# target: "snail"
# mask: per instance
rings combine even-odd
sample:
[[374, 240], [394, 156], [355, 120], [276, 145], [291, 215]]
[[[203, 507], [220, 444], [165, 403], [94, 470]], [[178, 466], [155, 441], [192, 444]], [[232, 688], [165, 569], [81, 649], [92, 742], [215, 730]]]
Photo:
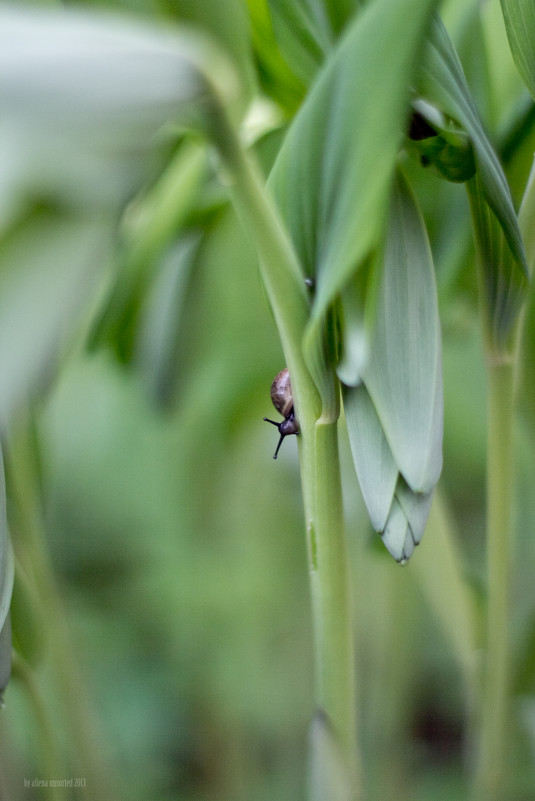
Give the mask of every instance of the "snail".
[[283, 421], [279, 423], [264, 417], [264, 420], [276, 426], [280, 434], [280, 438], [273, 458], [276, 459], [284, 437], [293, 434], [299, 434], [299, 426], [294, 414], [293, 398], [289, 372], [287, 368], [285, 368], [277, 374], [273, 380], [271, 388], [271, 397], [273, 404], [279, 413], [284, 417]]

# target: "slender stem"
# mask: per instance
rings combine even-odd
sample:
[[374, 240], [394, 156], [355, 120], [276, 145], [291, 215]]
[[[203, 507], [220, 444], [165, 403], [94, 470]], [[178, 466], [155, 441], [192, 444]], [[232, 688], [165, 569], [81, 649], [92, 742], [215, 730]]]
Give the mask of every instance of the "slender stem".
[[[36, 464], [36, 450], [30, 420], [26, 418], [10, 439], [7, 454], [8, 475], [10, 494], [14, 509], [14, 547], [28, 577], [33, 583], [47, 622], [47, 638], [54, 665], [54, 675], [65, 713], [69, 740], [72, 745], [70, 754], [62, 753], [64, 768], [72, 760], [78, 776], [86, 780], [87, 791], [94, 797], [106, 801], [117, 798], [108, 765], [94, 729], [94, 720], [75, 654], [75, 649], [61, 599], [56, 586], [52, 565], [46, 544], [46, 536], [43, 522], [39, 483]], [[52, 718], [47, 724], [51, 726], [59, 711], [50, 703], [45, 711], [41, 706], [35, 709], [36, 716], [42, 719], [47, 712]], [[48, 766], [50, 771], [57, 771], [58, 754], [54, 753], [54, 763]], [[45, 743], [43, 757], [52, 755], [50, 748]], [[49, 778], [64, 778], [52, 772]], [[36, 695], [30, 692], [30, 700], [35, 701]]]
[[339, 743], [355, 798], [359, 797], [359, 767], [356, 740], [355, 661], [348, 564], [339, 465], [336, 423], [317, 423], [316, 428], [316, 472], [314, 525], [310, 527], [310, 561], [312, 597], [315, 620], [317, 700], [320, 708], [325, 712]]
[[[36, 726], [36, 739], [40, 743], [41, 753], [41, 777], [60, 778], [65, 775], [64, 762], [60, 759], [58, 737], [48, 713], [39, 687], [32, 670], [25, 660], [14, 651], [13, 662], [13, 676], [18, 678], [22, 683], [31, 702]], [[65, 789], [56, 788], [52, 783], [48, 782], [41, 788], [43, 801], [65, 801]]]
[[[354, 796], [358, 797], [358, 759], [356, 747], [354, 649], [337, 437], [338, 403], [322, 410], [318, 391], [307, 368], [303, 355], [303, 337], [309, 320], [310, 308], [303, 275], [291, 242], [256, 166], [242, 150], [229, 120], [223, 114], [216, 124], [224, 177], [227, 181], [235, 207], [257, 250], [263, 279], [275, 319], [291, 378], [295, 406], [301, 432], [299, 447], [305, 515], [309, 549], [312, 605], [315, 636], [316, 703], [326, 716], [340, 748]], [[325, 385], [336, 385], [331, 374], [325, 374]]]
[[508, 735], [508, 702], [510, 679], [509, 627], [510, 613], [509, 602], [511, 565], [512, 475], [513, 463], [512, 450], [513, 396], [513, 360], [501, 360], [489, 363], [488, 409], [487, 498], [487, 579], [488, 583], [487, 606], [487, 639], [481, 717], [481, 735], [476, 773], [474, 798], [478, 801], [499, 801], [503, 799]]

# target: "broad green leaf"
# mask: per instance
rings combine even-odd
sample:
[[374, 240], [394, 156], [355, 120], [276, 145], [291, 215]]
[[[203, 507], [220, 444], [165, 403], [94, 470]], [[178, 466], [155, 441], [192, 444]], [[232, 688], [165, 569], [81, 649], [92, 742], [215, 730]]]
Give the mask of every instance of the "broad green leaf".
[[478, 174], [486, 199], [496, 216], [502, 228], [519, 270], [527, 274], [527, 268], [523, 244], [508, 184], [500, 164], [485, 132], [467, 85], [461, 65], [445, 28], [437, 15], [430, 30], [429, 41], [423, 59], [419, 62], [416, 74], [417, 89], [426, 100], [436, 105], [468, 133], [472, 144]]
[[329, 387], [324, 385], [318, 363], [321, 359], [322, 324], [328, 307], [379, 241], [387, 208], [389, 189], [406, 119], [410, 78], [434, 3], [430, 0], [377, 0], [364, 8], [351, 22], [324, 66], [293, 123], [272, 172], [270, 184], [306, 274], [316, 277], [316, 293], [311, 324], [306, 340], [306, 356], [324, 399], [329, 396]]
[[487, 202], [480, 179], [476, 176], [468, 184], [469, 196], [472, 214], [474, 235], [476, 243], [484, 302], [483, 308], [490, 342], [498, 349], [507, 347], [517, 317], [527, 292], [528, 282], [524, 274], [518, 270], [518, 266], [505, 240], [504, 234]]
[[519, 72], [534, 99], [535, 99], [535, 6], [532, 0], [500, 0], [510, 47], [515, 62]]
[[368, 364], [363, 372], [363, 379], [378, 415], [398, 468], [413, 491], [427, 493], [433, 488], [440, 474], [442, 463], [441, 453], [443, 413], [440, 328], [433, 263], [424, 225], [412, 194], [400, 174], [392, 192], [392, 202], [384, 255], [383, 275], [378, 297], [377, 316]]

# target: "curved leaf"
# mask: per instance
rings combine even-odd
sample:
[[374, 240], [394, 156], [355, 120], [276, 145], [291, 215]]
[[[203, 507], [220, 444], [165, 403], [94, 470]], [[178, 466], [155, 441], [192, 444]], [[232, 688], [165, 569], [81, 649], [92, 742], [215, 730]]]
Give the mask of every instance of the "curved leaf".
[[533, 98], [535, 99], [535, 7], [532, 0], [500, 0], [510, 47], [516, 65]]
[[306, 341], [306, 356], [324, 398], [329, 395], [329, 387], [322, 385], [322, 377], [314, 363], [317, 359], [323, 320], [327, 309], [362, 261], [378, 243], [382, 232], [390, 185], [405, 124], [411, 76], [430, 14], [435, 4], [433, 0], [378, 0], [367, 5], [349, 25], [318, 77], [292, 124], [271, 175], [270, 184], [306, 274], [316, 277], [316, 292], [311, 324]]
[[501, 166], [484, 129], [468, 88], [460, 62], [445, 28], [437, 15], [430, 31], [428, 47], [416, 71], [416, 79], [418, 90], [424, 98], [435, 104], [446, 114], [458, 123], [470, 136], [479, 179], [483, 188], [487, 202], [496, 216], [502, 229], [520, 272], [528, 273], [524, 248], [508, 184]]
[[433, 488], [441, 472], [443, 411], [440, 325], [433, 263], [424, 225], [413, 197], [405, 181], [399, 175], [393, 190], [389, 225], [386, 240], [382, 283], [379, 291], [376, 323], [370, 349], [370, 358], [363, 372], [363, 380], [370, 394], [398, 468], [413, 491], [427, 493]]
[[14, 576], [14, 558], [7, 523], [6, 492], [4, 466], [1, 448], [0, 449], [0, 628], [2, 628], [8, 615], [11, 600]]
[[499, 349], [506, 348], [528, 288], [527, 278], [520, 272], [509, 247], [506, 242], [503, 231], [488, 204], [480, 179], [476, 176], [468, 184], [468, 191], [473, 222], [473, 228], [482, 280], [481, 284], [484, 297], [483, 309], [489, 338], [493, 345]]
[[398, 477], [398, 469], [387, 442], [374, 406], [364, 385], [354, 387], [344, 387], [344, 408], [352, 456], [362, 493], [373, 528], [379, 532], [384, 531], [390, 510]]

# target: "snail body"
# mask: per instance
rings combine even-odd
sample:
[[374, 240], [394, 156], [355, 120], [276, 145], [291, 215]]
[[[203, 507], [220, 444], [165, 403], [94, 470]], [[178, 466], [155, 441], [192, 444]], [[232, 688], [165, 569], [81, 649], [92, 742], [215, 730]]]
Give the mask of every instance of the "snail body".
[[294, 408], [292, 391], [289, 370], [285, 368], [277, 374], [273, 380], [271, 388], [271, 399], [275, 408], [285, 419], [279, 423], [264, 417], [264, 420], [276, 426], [280, 434], [280, 438], [273, 458], [276, 459], [284, 437], [293, 434], [299, 434], [299, 426], [294, 414]]

